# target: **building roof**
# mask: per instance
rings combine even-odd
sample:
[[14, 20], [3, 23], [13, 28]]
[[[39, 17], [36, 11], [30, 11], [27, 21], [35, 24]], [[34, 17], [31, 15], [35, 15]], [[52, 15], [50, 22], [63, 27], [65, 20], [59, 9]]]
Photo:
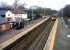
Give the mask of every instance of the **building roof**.
[[16, 14], [22, 14], [27, 13], [28, 10], [24, 9], [15, 9], [10, 11], [13, 13]]
[[1, 10], [0, 13], [0, 15], [5, 15], [6, 11], [5, 10]]
[[5, 15], [5, 13], [9, 10], [11, 10], [11, 8], [5, 7], [0, 7], [0, 15]]
[[0, 25], [3, 24], [9, 23], [8, 22], [8, 20], [7, 19], [0, 16]]
[[12, 13], [17, 14], [22, 14], [27, 13], [28, 9], [24, 8], [16, 8], [16, 9], [12, 7], [0, 7], [0, 15], [5, 15], [5, 14], [9, 9]]
[[8, 7], [0, 7], [0, 10], [10, 10], [12, 8]]

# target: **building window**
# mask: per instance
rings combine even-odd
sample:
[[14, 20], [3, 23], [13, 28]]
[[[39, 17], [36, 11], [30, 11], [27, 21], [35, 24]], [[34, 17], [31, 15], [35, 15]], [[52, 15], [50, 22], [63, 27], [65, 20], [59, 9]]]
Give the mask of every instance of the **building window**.
[[10, 14], [7, 15], [10, 16]]

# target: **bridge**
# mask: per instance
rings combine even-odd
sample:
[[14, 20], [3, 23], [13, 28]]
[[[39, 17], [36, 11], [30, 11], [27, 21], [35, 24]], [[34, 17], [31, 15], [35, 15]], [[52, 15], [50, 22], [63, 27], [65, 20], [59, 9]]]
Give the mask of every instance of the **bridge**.
[[[25, 28], [21, 30], [17, 30], [20, 32], [14, 32], [12, 33], [16, 35], [12, 35], [10, 34], [11, 37], [10, 37], [6, 35], [6, 37], [1, 37], [0, 40], [0, 50], [65, 50], [69, 49], [69, 45], [68, 44], [70, 40], [69, 41], [67, 37], [65, 37], [66, 35], [65, 31], [68, 29], [64, 30], [64, 28], [65, 28], [63, 23], [62, 22], [60, 17], [57, 17], [56, 20], [52, 20], [51, 17], [46, 17], [48, 18], [39, 19], [39, 21], [37, 22], [32, 24], [26, 28]], [[10, 38], [5, 38], [8, 37]], [[11, 33], [10, 31], [9, 33]]]

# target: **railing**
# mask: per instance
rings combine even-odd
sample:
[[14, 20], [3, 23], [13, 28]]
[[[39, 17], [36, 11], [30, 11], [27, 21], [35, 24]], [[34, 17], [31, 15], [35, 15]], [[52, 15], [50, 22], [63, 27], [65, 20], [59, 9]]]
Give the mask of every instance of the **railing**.
[[53, 50], [55, 39], [56, 34], [57, 30], [58, 22], [59, 22], [57, 17], [57, 20], [56, 20], [54, 25], [51, 31], [47, 41], [43, 50]]

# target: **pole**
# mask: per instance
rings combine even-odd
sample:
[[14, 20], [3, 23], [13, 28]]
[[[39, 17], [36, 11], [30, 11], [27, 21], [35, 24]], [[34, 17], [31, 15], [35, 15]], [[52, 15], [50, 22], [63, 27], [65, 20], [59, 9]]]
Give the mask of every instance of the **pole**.
[[44, 17], [45, 15], [45, 7], [44, 9]]
[[32, 24], [33, 22], [33, 9], [31, 9], [31, 14], [32, 12], [31, 18], [32, 23], [31, 21]]
[[43, 17], [44, 19], [45, 15], [45, 9], [43, 7], [43, 14], [44, 12]]
[[62, 23], [63, 21], [63, 8], [62, 10]]

